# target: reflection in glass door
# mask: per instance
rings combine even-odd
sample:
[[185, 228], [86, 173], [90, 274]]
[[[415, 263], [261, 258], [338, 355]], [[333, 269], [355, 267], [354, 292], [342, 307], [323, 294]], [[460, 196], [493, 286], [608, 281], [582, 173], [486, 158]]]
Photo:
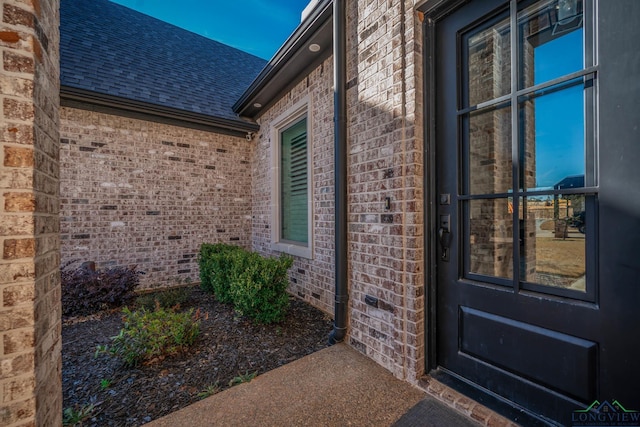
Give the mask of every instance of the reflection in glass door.
[[[594, 252], [587, 243], [593, 236], [590, 224], [595, 222], [596, 177], [595, 170], [593, 58], [592, 34], [585, 30], [583, 1], [547, 0], [521, 3], [516, 17], [517, 30], [514, 39], [511, 16], [507, 11], [460, 35], [463, 71], [460, 84], [463, 89], [458, 114], [462, 135], [461, 194], [464, 235], [463, 277], [519, 288], [586, 299], [593, 298], [594, 290], [588, 279]], [[513, 39], [519, 41], [514, 52]]]

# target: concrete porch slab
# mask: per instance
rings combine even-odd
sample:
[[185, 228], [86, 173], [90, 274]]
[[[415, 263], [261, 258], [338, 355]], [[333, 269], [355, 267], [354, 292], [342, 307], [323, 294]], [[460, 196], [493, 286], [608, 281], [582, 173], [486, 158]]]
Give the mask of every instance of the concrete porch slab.
[[[428, 398], [431, 417], [436, 417], [444, 411], [452, 416], [443, 417], [440, 424], [437, 419], [425, 425], [461, 425], [446, 423], [450, 420], [470, 422], [449, 408], [427, 396], [424, 391], [397, 379], [373, 361], [344, 344], [330, 347], [259, 376], [251, 382], [236, 386], [148, 424], [152, 427], [201, 426], [378, 426], [404, 425], [401, 417], [417, 404]], [[403, 418], [414, 426], [415, 417]]]

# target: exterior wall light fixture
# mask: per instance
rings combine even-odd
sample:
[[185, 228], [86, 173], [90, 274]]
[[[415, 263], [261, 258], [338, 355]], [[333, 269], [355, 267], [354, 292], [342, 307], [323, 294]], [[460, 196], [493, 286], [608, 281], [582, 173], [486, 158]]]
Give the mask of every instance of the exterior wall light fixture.
[[583, 17], [582, 10], [582, 0], [558, 0], [557, 11], [557, 21], [554, 25], [552, 35], [558, 35], [572, 31], [582, 26]]

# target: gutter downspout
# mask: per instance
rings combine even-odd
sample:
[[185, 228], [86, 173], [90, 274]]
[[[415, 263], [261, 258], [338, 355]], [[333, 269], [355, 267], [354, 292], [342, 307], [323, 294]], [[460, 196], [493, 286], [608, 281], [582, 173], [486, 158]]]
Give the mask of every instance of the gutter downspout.
[[334, 328], [329, 337], [329, 346], [341, 342], [345, 339], [347, 327], [348, 283], [347, 266], [347, 144], [346, 99], [346, 0], [333, 0], [333, 33], [334, 75], [334, 158], [335, 212], [335, 305]]

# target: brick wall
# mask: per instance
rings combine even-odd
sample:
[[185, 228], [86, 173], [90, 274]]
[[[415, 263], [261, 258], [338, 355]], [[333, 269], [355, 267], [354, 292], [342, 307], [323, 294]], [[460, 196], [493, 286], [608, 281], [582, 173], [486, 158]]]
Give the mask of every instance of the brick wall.
[[37, 1], [0, 0], [2, 12], [2, 27], [0, 31], [0, 52], [2, 59], [0, 78], [2, 114], [0, 136], [2, 166], [0, 180], [2, 202], [0, 206], [0, 239], [2, 246], [0, 270], [0, 424], [8, 426], [39, 425], [53, 426], [61, 425], [62, 396], [61, 389], [61, 332], [60, 313], [58, 188], [59, 168], [58, 145], [59, 65], [58, 0]]
[[[349, 343], [401, 378], [414, 383], [424, 371], [424, 338], [423, 157], [421, 24], [414, 8], [415, 1], [382, 2], [369, 0], [348, 3], [348, 52], [349, 186], [348, 203], [351, 313]], [[365, 304], [366, 295], [378, 298], [378, 307]], [[391, 210], [384, 210], [385, 197], [390, 197]]]
[[61, 111], [61, 227], [62, 265], [72, 261], [95, 261], [98, 268], [136, 264], [146, 274], [141, 277], [141, 288], [169, 286], [199, 281], [197, 261], [197, 253], [202, 242], [222, 242], [249, 247], [251, 231], [251, 161], [254, 143], [242, 138], [85, 110], [63, 107]]
[[[420, 25], [413, 3], [366, 1], [348, 2], [347, 45], [348, 149], [348, 194], [349, 288], [350, 297], [348, 342], [353, 346], [391, 371], [398, 377], [415, 383], [424, 370], [424, 292], [422, 122], [421, 102], [422, 84]], [[314, 260], [297, 258], [293, 269], [291, 291], [329, 313], [333, 313], [335, 284], [333, 270], [334, 219], [332, 62], [331, 57], [260, 117], [261, 129], [254, 164], [254, 210], [253, 239], [254, 249], [270, 254], [270, 172], [264, 165], [270, 165], [271, 129], [273, 120], [305, 96], [309, 97], [312, 108], [311, 132], [313, 141]], [[366, 295], [378, 298], [378, 308], [365, 304]], [[383, 208], [387, 196], [391, 201], [390, 211]]]
[[326, 312], [332, 314], [335, 288], [334, 271], [334, 236], [333, 105], [333, 62], [329, 58], [264, 114], [260, 118], [261, 127], [253, 163], [253, 216], [252, 237], [253, 249], [265, 255], [278, 255], [271, 248], [271, 235], [272, 213], [271, 187], [274, 178], [270, 169], [272, 144], [278, 142], [272, 140], [272, 121], [307, 96], [310, 107], [310, 120], [308, 120], [308, 132], [312, 150], [313, 238], [313, 259], [295, 257], [294, 265], [290, 272], [290, 292]]

